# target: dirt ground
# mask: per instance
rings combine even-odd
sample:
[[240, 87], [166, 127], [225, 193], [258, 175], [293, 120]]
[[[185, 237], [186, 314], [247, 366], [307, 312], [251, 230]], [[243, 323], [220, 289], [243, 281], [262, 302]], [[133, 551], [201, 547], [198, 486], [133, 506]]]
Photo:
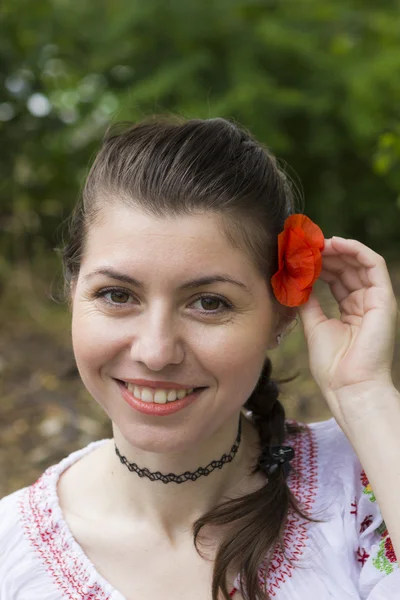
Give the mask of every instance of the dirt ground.
[[[49, 302], [42, 305], [42, 288], [20, 278], [18, 284], [18, 293], [30, 294], [29, 310], [20, 312], [14, 309], [9, 295], [1, 316], [0, 359], [0, 498], [35, 481], [47, 467], [57, 462], [73, 451], [83, 447], [92, 441], [112, 436], [111, 427], [107, 416], [88, 393], [81, 382], [75, 364], [70, 341], [68, 307], [55, 307]], [[307, 350], [300, 321], [294, 329], [283, 341], [280, 348], [271, 352], [275, 377], [286, 377], [298, 372], [298, 377], [291, 383], [282, 385], [281, 397], [288, 417], [304, 422], [323, 420], [330, 417], [330, 413], [318, 388], [309, 372]], [[336, 316], [336, 305], [323, 287], [320, 292], [317, 284], [316, 291], [328, 316]], [[395, 382], [400, 390], [400, 327], [398, 323], [398, 334], [393, 369]], [[400, 297], [400, 269], [392, 268], [391, 273], [397, 296]]]

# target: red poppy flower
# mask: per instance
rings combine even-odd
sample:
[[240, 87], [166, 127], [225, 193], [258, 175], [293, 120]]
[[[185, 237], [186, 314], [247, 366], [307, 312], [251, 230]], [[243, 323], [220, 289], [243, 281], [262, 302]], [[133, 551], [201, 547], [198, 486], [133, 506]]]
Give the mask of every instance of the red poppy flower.
[[321, 230], [310, 218], [302, 214], [293, 214], [286, 219], [283, 230], [278, 236], [278, 258], [279, 270], [272, 276], [271, 281], [275, 296], [281, 304], [292, 307], [301, 305], [307, 302], [311, 293], [313, 285], [318, 278], [322, 268], [322, 257], [321, 252], [324, 247], [324, 236]]

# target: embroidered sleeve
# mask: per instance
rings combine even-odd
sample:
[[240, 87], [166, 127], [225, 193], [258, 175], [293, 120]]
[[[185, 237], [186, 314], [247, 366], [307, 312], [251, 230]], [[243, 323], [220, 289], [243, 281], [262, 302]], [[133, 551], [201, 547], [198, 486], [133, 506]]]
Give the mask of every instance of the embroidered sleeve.
[[29, 545], [19, 518], [18, 506], [25, 489], [21, 489], [5, 497], [0, 500], [0, 600], [53, 600], [60, 597], [57, 591], [37, 560], [35, 553]]
[[391, 540], [377, 503], [376, 498], [364, 470], [359, 470], [356, 474], [356, 490], [353, 499], [350, 503], [349, 512], [353, 519], [354, 535], [354, 542], [353, 551], [359, 579], [360, 599], [365, 600], [394, 600], [400, 597], [400, 572]]

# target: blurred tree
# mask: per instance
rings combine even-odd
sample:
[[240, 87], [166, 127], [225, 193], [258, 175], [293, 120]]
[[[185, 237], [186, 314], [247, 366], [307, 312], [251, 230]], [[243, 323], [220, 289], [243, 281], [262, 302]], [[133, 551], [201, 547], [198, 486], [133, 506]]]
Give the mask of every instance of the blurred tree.
[[3, 0], [0, 10], [0, 207], [1, 255], [12, 261], [32, 259], [55, 245], [54, 231], [71, 210], [90, 160], [109, 122], [117, 120], [135, 120], [153, 112], [176, 112], [188, 117], [226, 116], [244, 124], [296, 173], [304, 191], [307, 213], [321, 225], [327, 237], [337, 234], [360, 239], [382, 252], [400, 248], [400, 10], [399, 0], [389, 0], [379, 5], [371, 0], [258, 0], [186, 0], [118, 0], [89, 3], [66, 0]]

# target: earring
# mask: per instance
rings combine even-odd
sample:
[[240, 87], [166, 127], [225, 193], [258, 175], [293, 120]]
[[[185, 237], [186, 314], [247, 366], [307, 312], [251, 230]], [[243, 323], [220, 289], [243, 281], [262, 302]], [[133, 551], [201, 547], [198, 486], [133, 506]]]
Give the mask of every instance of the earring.
[[[276, 341], [278, 346], [279, 345], [281, 341], [282, 336], [283, 335], [279, 334], [276, 337]], [[275, 347], [274, 345], [270, 345], [269, 344], [268, 349], [274, 349]]]

